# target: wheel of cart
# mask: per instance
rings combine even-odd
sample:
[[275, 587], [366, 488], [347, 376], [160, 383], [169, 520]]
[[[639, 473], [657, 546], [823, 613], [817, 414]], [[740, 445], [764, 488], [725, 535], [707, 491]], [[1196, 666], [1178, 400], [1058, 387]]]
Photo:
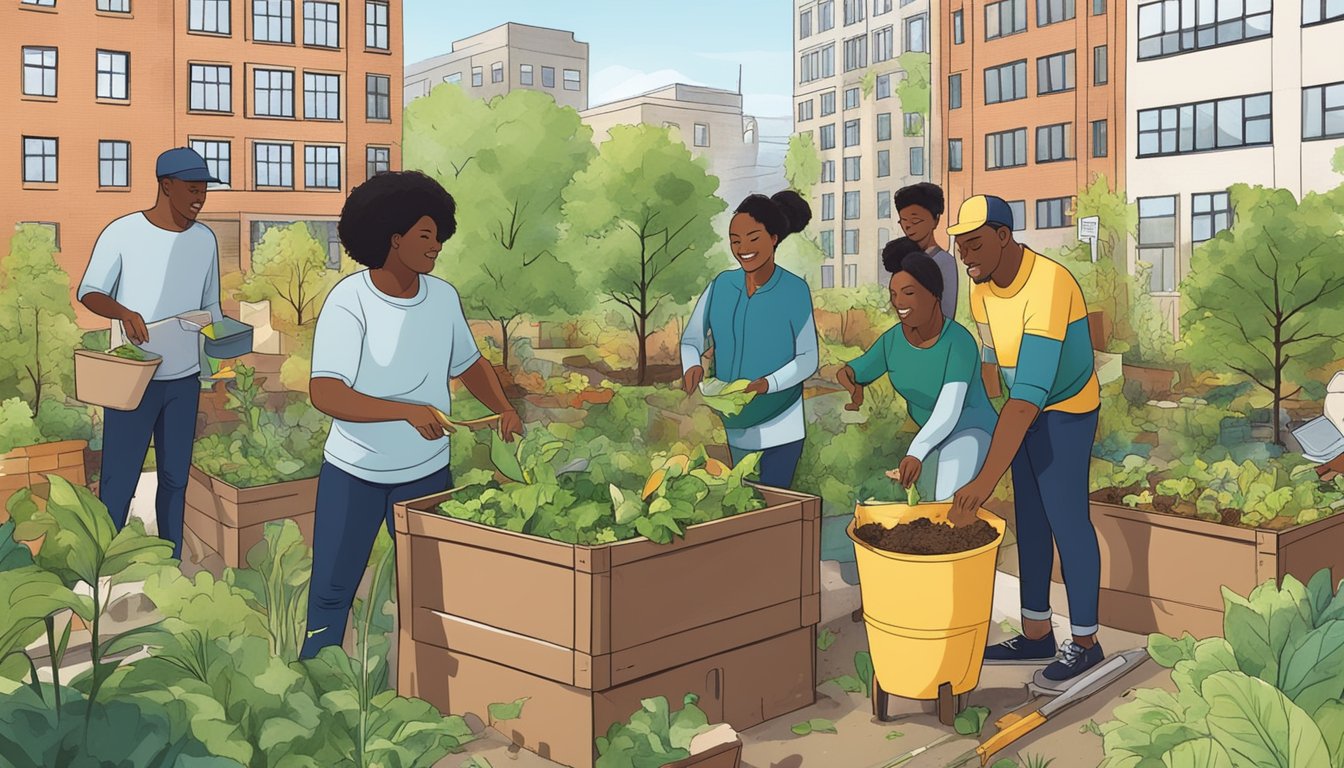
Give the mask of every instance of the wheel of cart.
[[870, 689], [874, 717], [887, 723], [891, 696], [934, 702], [939, 720], [949, 727], [967, 705], [968, 693], [978, 685], [990, 623], [997, 556], [1005, 527], [1004, 520], [982, 509], [978, 515], [994, 527], [999, 535], [993, 542], [967, 552], [933, 556], [899, 554], [876, 549], [856, 537], [855, 531], [864, 524], [877, 523], [887, 527], [923, 518], [945, 522], [951, 503], [858, 505], [847, 532], [855, 544], [866, 629], [874, 671]]

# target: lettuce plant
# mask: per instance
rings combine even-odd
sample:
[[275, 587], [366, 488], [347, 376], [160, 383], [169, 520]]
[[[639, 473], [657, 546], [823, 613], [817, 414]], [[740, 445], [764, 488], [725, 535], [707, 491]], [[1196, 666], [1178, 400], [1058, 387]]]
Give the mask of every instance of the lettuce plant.
[[256, 379], [254, 369], [241, 365], [235, 369], [235, 388], [229, 393], [226, 408], [239, 416], [239, 422], [233, 430], [200, 438], [194, 447], [193, 464], [206, 473], [236, 487], [247, 488], [287, 481], [314, 477], [320, 469], [329, 421], [305, 400], [296, 401], [277, 411], [268, 407], [267, 396]]
[[682, 709], [672, 713], [665, 697], [643, 699], [640, 710], [632, 714], [628, 722], [612, 724], [605, 736], [595, 739], [599, 755], [595, 768], [641, 768], [664, 765], [690, 757], [690, 742], [699, 734], [710, 729], [706, 714], [697, 705], [698, 697], [692, 694], [684, 696]]

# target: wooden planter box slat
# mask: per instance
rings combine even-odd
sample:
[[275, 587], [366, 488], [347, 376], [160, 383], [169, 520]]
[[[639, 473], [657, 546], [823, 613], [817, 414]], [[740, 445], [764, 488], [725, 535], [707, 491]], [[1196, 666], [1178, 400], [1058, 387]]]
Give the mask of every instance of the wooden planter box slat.
[[1283, 531], [1224, 526], [1204, 520], [1163, 514], [1093, 501], [1089, 507], [1101, 546], [1103, 568], [1101, 581], [1100, 620], [1104, 625], [1136, 633], [1160, 633], [1177, 636], [1187, 631], [1199, 638], [1221, 634], [1223, 614], [1222, 586], [1244, 596], [1269, 579], [1279, 580], [1289, 574], [1305, 583], [1321, 568], [1331, 568], [1335, 578], [1344, 577], [1344, 513]]
[[[263, 539], [265, 523], [287, 519], [293, 519], [311, 547], [318, 478], [309, 478], [250, 488], [237, 488], [192, 466], [189, 478], [184, 515], [184, 536], [193, 546], [202, 545], [206, 551], [195, 552], [203, 564], [236, 568], [245, 566], [248, 551]], [[219, 556], [220, 562], [209, 562], [211, 554]]]
[[87, 482], [84, 459], [87, 442], [82, 440], [66, 440], [16, 448], [0, 457], [0, 523], [8, 520], [6, 505], [11, 497], [23, 488], [45, 488], [49, 482], [46, 476], [52, 474], [59, 476], [78, 486], [84, 486]]

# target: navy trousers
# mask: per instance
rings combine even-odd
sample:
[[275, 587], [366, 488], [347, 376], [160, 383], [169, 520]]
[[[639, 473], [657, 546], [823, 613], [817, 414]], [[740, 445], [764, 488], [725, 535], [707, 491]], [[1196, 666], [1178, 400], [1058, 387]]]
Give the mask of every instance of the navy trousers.
[[307, 619], [307, 635], [300, 654], [303, 659], [315, 657], [323, 647], [342, 644], [356, 590], [364, 574], [380, 522], [393, 536], [393, 509], [397, 503], [445, 491], [453, 486], [449, 467], [415, 481], [392, 485], [373, 483], [354, 476], [325, 462], [320, 471], [314, 520], [314, 546]]
[[[804, 450], [804, 441], [799, 441], [762, 450], [759, 471], [759, 482], [764, 486], [786, 489], [791, 488], [799, 461]], [[732, 460], [735, 466], [745, 456], [753, 452], [729, 446]]]

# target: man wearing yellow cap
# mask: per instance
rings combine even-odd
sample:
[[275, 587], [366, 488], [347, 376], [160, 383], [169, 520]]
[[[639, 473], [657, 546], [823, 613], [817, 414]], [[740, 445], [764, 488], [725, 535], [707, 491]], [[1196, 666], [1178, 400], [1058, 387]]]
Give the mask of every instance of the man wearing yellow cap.
[[[955, 494], [950, 519], [954, 525], [969, 523], [1011, 465], [1015, 503], [1024, 634], [986, 649], [985, 663], [1049, 663], [1043, 675], [1054, 682], [1072, 679], [1098, 664], [1105, 655], [1096, 640], [1100, 569], [1099, 545], [1089, 514], [1089, 462], [1098, 424], [1100, 390], [1095, 371], [1085, 302], [1079, 285], [1067, 268], [1014, 241], [1012, 208], [1000, 197], [974, 195], [961, 206], [957, 223], [948, 227], [972, 282], [970, 303], [983, 345], [982, 373], [991, 398], [999, 393], [1000, 373], [1010, 392], [994, 432], [988, 456], [976, 478]], [[1056, 648], [1049, 597], [1054, 547], [1058, 548], [1067, 591], [1073, 637]]]

